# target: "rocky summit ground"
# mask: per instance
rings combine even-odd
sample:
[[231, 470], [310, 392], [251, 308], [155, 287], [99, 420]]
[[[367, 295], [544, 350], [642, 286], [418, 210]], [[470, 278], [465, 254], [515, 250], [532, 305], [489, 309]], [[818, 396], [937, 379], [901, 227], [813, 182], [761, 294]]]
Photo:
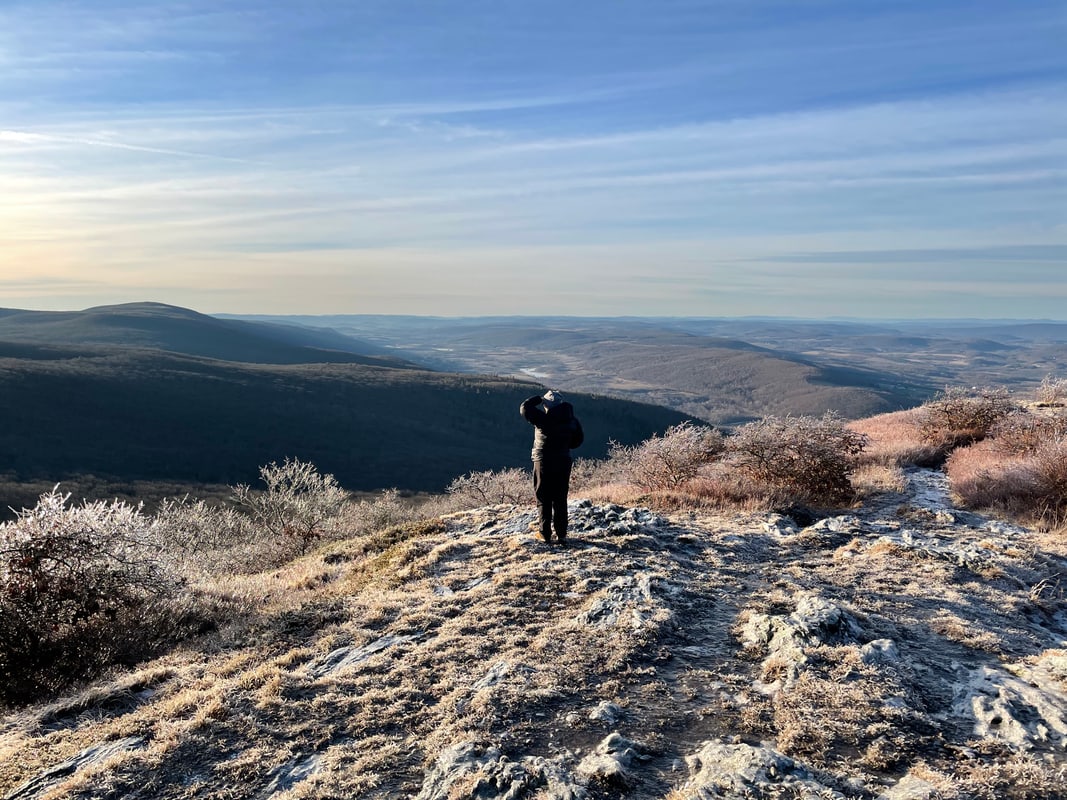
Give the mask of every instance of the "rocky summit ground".
[[530, 533], [530, 509], [491, 506], [411, 528], [378, 551], [342, 541], [270, 575], [234, 578], [222, 588], [258, 610], [216, 633], [78, 695], [9, 715], [0, 731], [0, 792], [4, 798], [417, 798], [615, 798], [1048, 798], [1067, 797], [1067, 614], [1061, 582], [1067, 571], [1064, 535], [1043, 534], [952, 507], [939, 472], [912, 471], [906, 491], [816, 522], [773, 514], [660, 513], [580, 500], [571, 504], [572, 542], [565, 548], [543, 544]]

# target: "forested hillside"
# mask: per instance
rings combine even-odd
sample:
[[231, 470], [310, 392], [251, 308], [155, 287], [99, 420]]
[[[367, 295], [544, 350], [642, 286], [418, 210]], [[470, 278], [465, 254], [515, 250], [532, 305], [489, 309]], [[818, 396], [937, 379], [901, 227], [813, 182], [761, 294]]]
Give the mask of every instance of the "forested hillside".
[[[0, 430], [0, 470], [21, 479], [59, 480], [85, 473], [122, 479], [227, 483], [255, 481], [259, 465], [288, 457], [312, 460], [350, 489], [396, 488], [437, 491], [465, 472], [526, 464], [529, 458], [530, 428], [517, 414], [519, 402], [540, 390], [536, 384], [516, 380], [348, 364], [265, 365], [233, 363], [144, 350], [84, 352], [56, 349], [25, 351], [31, 357], [10, 358], [10, 348], [0, 359], [0, 405], [6, 422]], [[658, 407], [599, 397], [573, 396], [588, 436], [580, 454], [594, 458], [606, 454], [609, 439], [631, 444], [684, 419], [684, 415]]]

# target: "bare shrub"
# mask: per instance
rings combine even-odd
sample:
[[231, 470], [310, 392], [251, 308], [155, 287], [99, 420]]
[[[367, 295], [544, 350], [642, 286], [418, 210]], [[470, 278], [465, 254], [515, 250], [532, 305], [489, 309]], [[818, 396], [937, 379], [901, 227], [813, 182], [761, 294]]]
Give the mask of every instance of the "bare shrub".
[[281, 466], [275, 462], [260, 468], [260, 475], [267, 488], [265, 492], [257, 491], [245, 484], [234, 487], [233, 498], [237, 504], [246, 510], [256, 524], [275, 536], [290, 537], [298, 543], [302, 552], [306, 552], [311, 543], [327, 532], [340, 514], [347, 500], [347, 494], [339, 485], [333, 475], [321, 475], [313, 463], [287, 459]]
[[454, 479], [447, 488], [447, 492], [463, 509], [503, 503], [522, 504], [533, 502], [533, 491], [532, 478], [529, 472], [516, 468], [495, 471], [472, 472]]
[[613, 472], [607, 460], [576, 458], [572, 465], [570, 484], [571, 492], [588, 490], [600, 486], [610, 484], [613, 478]]
[[397, 488], [389, 488], [370, 498], [365, 498], [355, 503], [349, 502], [343, 508], [332, 532], [335, 539], [347, 539], [369, 535], [390, 527], [434, 516], [439, 513], [446, 513], [452, 506], [439, 497], [417, 500], [413, 498], [405, 498]]
[[208, 576], [219, 573], [252, 573], [275, 566], [295, 554], [278, 547], [277, 542], [264, 538], [249, 517], [233, 508], [214, 506], [202, 500], [192, 500], [188, 496], [181, 498], [164, 498], [156, 512], [153, 530], [162, 547], [179, 570], [190, 577]]
[[939, 445], [953, 447], [969, 444], [985, 438], [996, 423], [1019, 410], [1019, 406], [1012, 400], [1006, 389], [995, 387], [978, 387], [974, 388], [948, 387], [935, 398], [922, 406], [924, 414], [921, 429], [924, 440]]
[[992, 428], [989, 435], [998, 450], [1010, 455], [1032, 454], [1048, 443], [1067, 436], [1067, 416], [1048, 416], [1029, 413], [1016, 413], [999, 420]]
[[1061, 406], [1067, 403], [1067, 379], [1056, 379], [1050, 372], [1042, 381], [1035, 394], [1038, 402], [1043, 405], [1050, 406]]
[[856, 457], [863, 449], [867, 441], [867, 436], [847, 427], [843, 419], [831, 412], [821, 417], [770, 417], [744, 425], [725, 442], [729, 460], [745, 478], [769, 490], [783, 490], [795, 501], [836, 503], [851, 499], [853, 491], [848, 477], [854, 466]]
[[362, 500], [355, 506], [354, 511], [359, 517], [363, 523], [362, 527], [367, 530], [375, 531], [408, 521], [412, 516], [412, 511], [409, 505], [404, 503], [398, 489], [393, 488], [385, 490], [377, 497], [370, 501]]
[[945, 470], [953, 490], [968, 508], [999, 509], [1023, 514], [1033, 501], [1034, 491], [1033, 475], [1029, 467], [1028, 458], [1007, 456], [997, 448], [992, 439], [955, 450], [945, 464]]
[[697, 475], [702, 467], [718, 458], [724, 451], [723, 437], [719, 432], [707, 426], [699, 426], [687, 421], [668, 428], [662, 436], [657, 435], [637, 445], [627, 446], [612, 441], [609, 459], [613, 467], [628, 482], [650, 491], [679, 488]]
[[0, 676], [0, 700], [24, 700], [56, 689], [71, 681], [93, 675], [108, 664], [135, 660], [145, 655], [179, 620], [168, 620], [167, 603], [177, 592], [177, 581], [164, 565], [149, 520], [138, 508], [119, 501], [87, 503], [79, 507], [67, 506], [70, 495], [58, 492], [58, 487], [41, 496], [36, 508], [22, 511], [14, 521], [0, 525]]
[[1036, 488], [1036, 512], [1042, 521], [1051, 526], [1061, 525], [1067, 522], [1067, 440], [1061, 440], [1048, 442], [1034, 453], [1033, 466], [1034, 481]]

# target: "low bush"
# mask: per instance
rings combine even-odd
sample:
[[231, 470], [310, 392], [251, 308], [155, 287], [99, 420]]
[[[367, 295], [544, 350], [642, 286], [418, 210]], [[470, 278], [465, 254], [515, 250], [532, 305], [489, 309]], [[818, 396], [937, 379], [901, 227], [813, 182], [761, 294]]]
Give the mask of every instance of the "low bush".
[[274, 536], [290, 538], [299, 544], [301, 552], [306, 552], [310, 544], [327, 533], [338, 519], [349, 497], [339, 485], [333, 475], [321, 475], [313, 464], [295, 459], [287, 459], [281, 466], [275, 462], [260, 468], [261, 478], [267, 488], [265, 492], [257, 491], [245, 484], [234, 487], [233, 500], [247, 512], [256, 524]]
[[1005, 389], [996, 387], [973, 388], [949, 387], [932, 400], [922, 406], [923, 415], [921, 429], [924, 440], [938, 446], [951, 448], [969, 444], [984, 439], [997, 423], [1020, 410]]
[[719, 432], [710, 427], [684, 422], [667, 429], [663, 435], [657, 435], [639, 444], [626, 446], [613, 441], [609, 457], [610, 467], [628, 482], [649, 491], [678, 489], [697, 476], [703, 467], [719, 458], [724, 451], [724, 440]]
[[782, 491], [793, 501], [811, 503], [837, 503], [849, 500], [854, 493], [848, 477], [867, 441], [867, 436], [847, 427], [843, 419], [832, 413], [819, 417], [768, 417], [742, 426], [725, 442], [729, 461], [741, 475], [758, 486], [761, 492]]
[[414, 512], [410, 504], [404, 502], [397, 488], [385, 490], [372, 500], [362, 500], [353, 505], [350, 504], [347, 514], [356, 517], [358, 521], [355, 530], [348, 528], [346, 534], [378, 531], [384, 528], [406, 522], [413, 518]]
[[1067, 379], [1057, 379], [1051, 374], [1047, 374], [1036, 391], [1036, 398], [1039, 403], [1046, 406], [1061, 406], [1067, 403]]
[[248, 516], [231, 507], [210, 504], [203, 500], [193, 500], [187, 496], [182, 498], [166, 498], [162, 500], [156, 513], [153, 528], [156, 537], [176, 568], [186, 576], [209, 576], [214, 574], [253, 573], [276, 566], [283, 560], [296, 555], [296, 547], [288, 549], [263, 536]]
[[997, 435], [976, 444], [956, 450], [945, 465], [953, 490], [965, 504], [973, 508], [997, 509], [1014, 515], [1025, 521], [1053, 527], [1067, 523], [1067, 436], [1062, 431], [1063, 420], [1041, 418], [1025, 419], [1026, 415], [1009, 418], [1008, 424], [995, 428]]
[[1047, 416], [1031, 413], [1014, 413], [1000, 420], [990, 430], [989, 437], [997, 450], [1007, 455], [1025, 455], [1034, 453], [1049, 443], [1067, 436], [1067, 416]]
[[137, 661], [175, 634], [183, 621], [173, 615], [170, 601], [177, 596], [178, 579], [165, 564], [152, 529], [152, 520], [141, 513], [141, 509], [119, 501], [87, 503], [79, 507], [68, 506], [69, 494], [60, 493], [57, 488], [41, 497], [35, 508], [22, 511], [14, 521], [0, 525], [0, 677], [0, 698], [5, 702], [26, 700], [48, 693], [78, 679], [92, 676], [108, 665]]
[[607, 460], [579, 458], [573, 460], [571, 475], [570, 490], [572, 495], [577, 492], [581, 492], [611, 483], [614, 477], [609, 464]]
[[1061, 439], [1049, 442], [1036, 450], [1033, 457], [1033, 470], [1036, 489], [1036, 501], [1035, 514], [1043, 522], [1051, 527], [1067, 524], [1067, 439]]
[[526, 504], [534, 502], [532, 476], [528, 471], [515, 468], [495, 471], [472, 472], [454, 479], [447, 489], [447, 493], [460, 508], [474, 508], [482, 506], [507, 503], [512, 504]]

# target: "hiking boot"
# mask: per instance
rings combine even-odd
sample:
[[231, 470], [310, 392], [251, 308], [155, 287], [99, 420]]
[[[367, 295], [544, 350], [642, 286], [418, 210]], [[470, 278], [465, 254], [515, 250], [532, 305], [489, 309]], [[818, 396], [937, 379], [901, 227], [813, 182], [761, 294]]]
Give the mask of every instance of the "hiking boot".
[[561, 531], [556, 533], [556, 537], [557, 541], [561, 544], [566, 544], [567, 540], [567, 531]]
[[540, 537], [547, 543], [551, 543], [552, 538], [551, 535], [551, 531], [542, 530], [540, 533]]

